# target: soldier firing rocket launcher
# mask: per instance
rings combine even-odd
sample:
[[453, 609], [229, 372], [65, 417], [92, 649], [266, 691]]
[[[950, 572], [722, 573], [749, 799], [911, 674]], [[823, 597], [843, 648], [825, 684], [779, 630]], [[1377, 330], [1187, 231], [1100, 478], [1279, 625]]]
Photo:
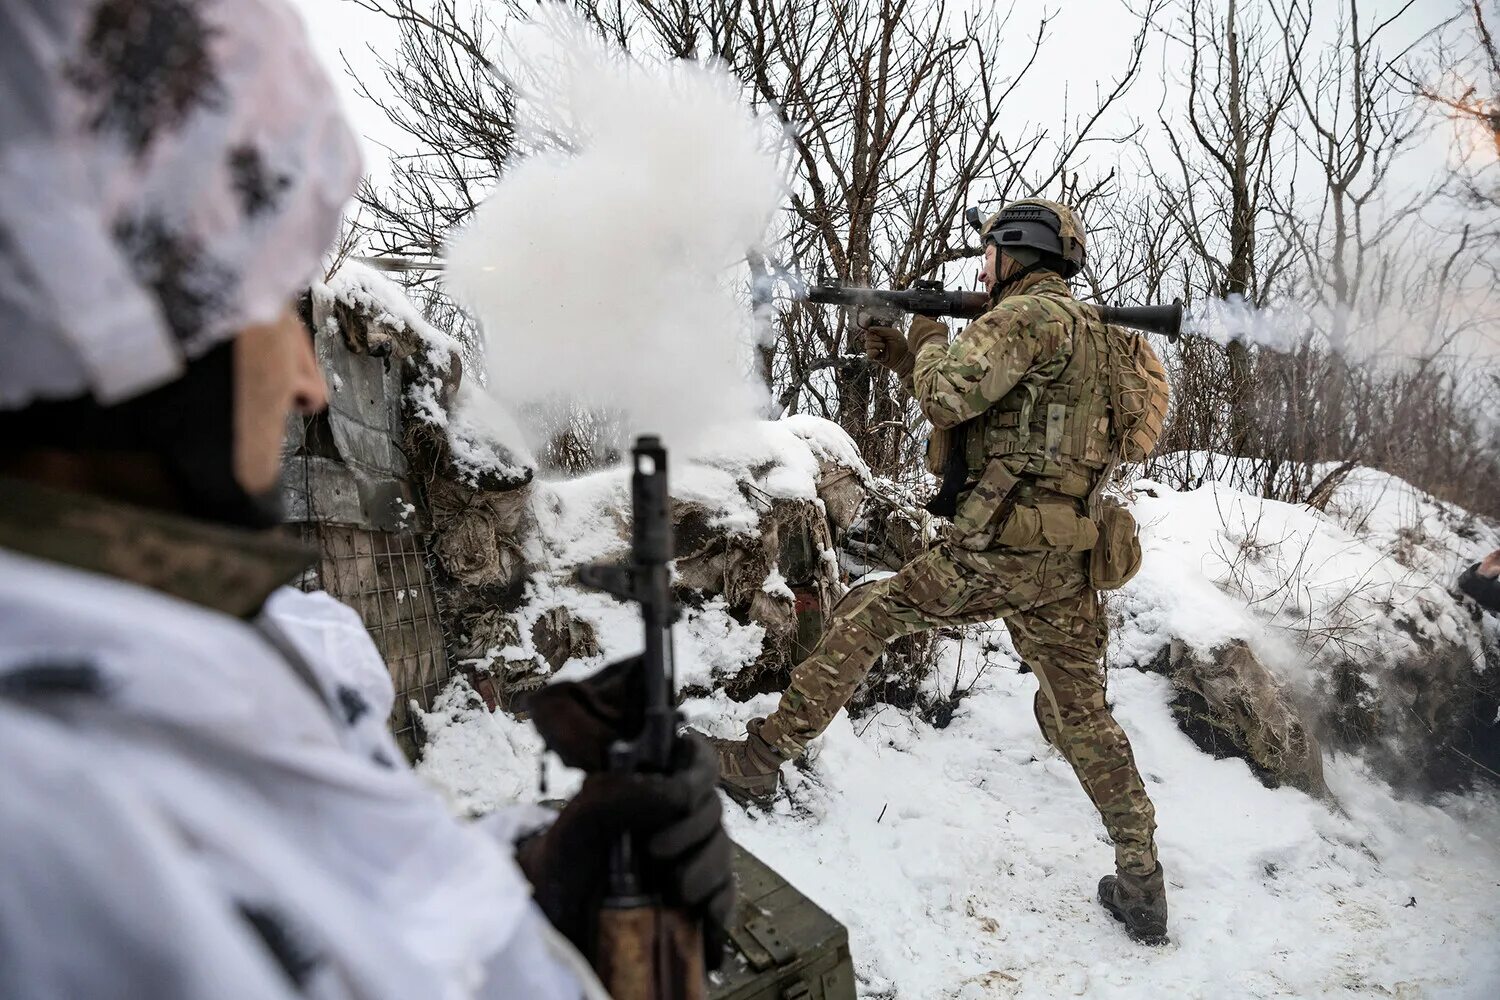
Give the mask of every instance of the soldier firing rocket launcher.
[[[907, 290], [855, 288], [835, 283], [814, 286], [808, 289], [807, 300], [814, 303], [856, 308], [873, 314], [910, 313], [936, 318], [948, 316], [974, 320], [990, 308], [990, 297], [983, 292], [947, 291], [939, 281], [918, 280]], [[1169, 305], [1132, 307], [1124, 306], [1095, 306], [1102, 320], [1107, 323], [1165, 335], [1174, 342], [1180, 339], [1183, 314], [1182, 302], [1178, 300]]]

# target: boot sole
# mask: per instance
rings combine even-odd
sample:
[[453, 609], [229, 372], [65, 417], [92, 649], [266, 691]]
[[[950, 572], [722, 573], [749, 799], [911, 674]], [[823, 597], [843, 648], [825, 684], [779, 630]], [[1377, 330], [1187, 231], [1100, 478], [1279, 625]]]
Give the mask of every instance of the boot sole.
[[721, 781], [718, 787], [729, 796], [731, 800], [742, 806], [755, 806], [763, 810], [769, 810], [774, 803], [779, 786], [773, 788], [767, 793], [755, 793], [734, 785]]

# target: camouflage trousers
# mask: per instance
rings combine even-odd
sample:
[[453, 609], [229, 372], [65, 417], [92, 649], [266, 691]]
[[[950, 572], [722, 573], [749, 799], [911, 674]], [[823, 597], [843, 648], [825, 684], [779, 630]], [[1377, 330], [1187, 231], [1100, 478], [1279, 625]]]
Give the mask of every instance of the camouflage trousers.
[[1020, 654], [1039, 681], [1034, 710], [1044, 738], [1064, 754], [1099, 813], [1116, 849], [1117, 867], [1141, 875], [1156, 869], [1154, 810], [1135, 763], [1129, 741], [1106, 705], [1103, 653], [1106, 625], [1097, 595], [1086, 582], [1086, 552], [1002, 549], [974, 552], [944, 543], [926, 551], [891, 578], [853, 588], [837, 605], [819, 645], [793, 672], [791, 683], [759, 732], [787, 759], [796, 758], [845, 705], [891, 639], [939, 627], [1005, 619]]

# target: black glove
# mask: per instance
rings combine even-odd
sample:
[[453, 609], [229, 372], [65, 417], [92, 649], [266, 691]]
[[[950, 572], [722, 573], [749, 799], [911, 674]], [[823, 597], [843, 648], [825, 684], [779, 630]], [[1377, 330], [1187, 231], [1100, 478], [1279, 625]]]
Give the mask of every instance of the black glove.
[[1470, 597], [1483, 608], [1492, 612], [1500, 613], [1500, 579], [1481, 574], [1481, 563], [1474, 563], [1462, 574], [1458, 582], [1459, 589]]
[[552, 923], [586, 954], [594, 954], [595, 920], [607, 888], [609, 852], [624, 831], [632, 834], [648, 891], [658, 893], [667, 906], [682, 907], [703, 922], [706, 965], [712, 970], [720, 965], [735, 904], [730, 842], [722, 826], [722, 807], [717, 792], [718, 758], [710, 743], [696, 736], [678, 736], [668, 774], [613, 774], [596, 770], [605, 765], [609, 743], [640, 730], [640, 659], [636, 658], [610, 666], [586, 681], [555, 684], [530, 697], [527, 706], [546, 742], [567, 764], [593, 771], [550, 828], [518, 846], [518, 860], [535, 888], [537, 901]]
[[863, 329], [865, 354], [868, 359], [890, 370], [900, 377], [904, 377], [912, 371], [914, 359], [908, 348], [906, 336], [897, 329], [883, 326], [871, 326]]
[[637, 656], [611, 664], [583, 681], [553, 683], [529, 696], [523, 706], [549, 749], [558, 754], [565, 765], [592, 773], [608, 770], [608, 747], [617, 740], [633, 738], [642, 729], [644, 722], [644, 682], [641, 657]]

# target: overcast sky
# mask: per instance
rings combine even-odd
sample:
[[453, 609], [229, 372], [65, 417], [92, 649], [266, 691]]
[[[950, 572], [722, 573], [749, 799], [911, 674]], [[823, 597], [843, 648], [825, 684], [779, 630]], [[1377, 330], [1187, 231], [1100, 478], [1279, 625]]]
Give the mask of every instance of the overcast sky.
[[[1052, 17], [1049, 39], [1030, 77], [1009, 103], [1014, 128], [1023, 128], [1028, 122], [1048, 123], [1051, 130], [1060, 132], [1065, 109], [1074, 114], [1091, 106], [1098, 88], [1108, 88], [1127, 62], [1136, 20], [1121, 0], [1017, 0], [1011, 23], [1017, 35], [1017, 63], [1025, 59], [1037, 19], [1045, 13]], [[378, 179], [385, 171], [389, 146], [400, 147], [405, 140], [370, 103], [357, 96], [345, 62], [374, 89], [380, 85], [374, 52], [392, 53], [398, 35], [393, 22], [345, 0], [292, 0], [309, 24], [316, 50], [335, 78], [351, 118], [364, 141], [366, 170]], [[1155, 37], [1141, 77], [1125, 102], [1126, 113], [1113, 117], [1121, 125], [1131, 116], [1147, 124], [1146, 155], [1155, 155], [1162, 142], [1156, 122], [1159, 106], [1169, 119], [1180, 110], [1185, 94], [1179, 85], [1182, 74], [1180, 54]], [[1415, 0], [1391, 34], [1391, 45], [1404, 44], [1467, 5], [1455, 0]], [[1403, 164], [1402, 175], [1411, 186], [1424, 183], [1443, 167], [1448, 147], [1447, 135], [1438, 135]], [[1333, 0], [1314, 0], [1314, 32], [1333, 33], [1338, 4]], [[1096, 147], [1096, 156], [1115, 158], [1124, 155], [1122, 176], [1139, 169], [1140, 150]], [[1404, 0], [1368, 0], [1360, 6], [1367, 17], [1385, 16], [1401, 8]], [[1264, 0], [1242, 0], [1242, 10]], [[1139, 7], [1146, 0], [1130, 0], [1131, 7]], [[963, 5], [950, 2], [950, 12]]]

